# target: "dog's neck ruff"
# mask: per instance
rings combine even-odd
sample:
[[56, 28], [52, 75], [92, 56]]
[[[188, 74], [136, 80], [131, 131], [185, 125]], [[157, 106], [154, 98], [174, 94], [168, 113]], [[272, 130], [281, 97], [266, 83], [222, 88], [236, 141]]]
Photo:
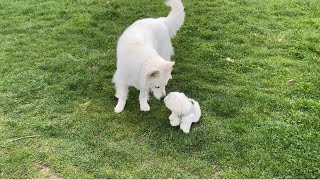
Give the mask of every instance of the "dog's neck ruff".
[[191, 99], [190, 101], [192, 105], [192, 107], [190, 111], [186, 114], [180, 114], [177, 116], [181, 119], [185, 116], [190, 115], [188, 114], [194, 113], [194, 103]]

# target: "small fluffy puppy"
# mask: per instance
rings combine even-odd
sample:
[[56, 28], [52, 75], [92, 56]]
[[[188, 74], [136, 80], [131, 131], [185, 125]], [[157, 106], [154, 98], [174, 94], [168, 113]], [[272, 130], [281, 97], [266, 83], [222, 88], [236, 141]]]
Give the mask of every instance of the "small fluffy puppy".
[[189, 133], [192, 123], [194, 123], [198, 122], [201, 116], [201, 110], [198, 102], [192, 99], [190, 99], [183, 93], [176, 92], [172, 92], [168, 94], [164, 100], [166, 107], [172, 111], [172, 113], [169, 118], [171, 126], [179, 126], [180, 124], [180, 129], [185, 133]]
[[115, 112], [118, 113], [122, 112], [125, 106], [128, 94], [128, 87], [134, 87], [140, 91], [139, 100], [141, 111], [149, 111], [150, 107], [148, 102], [150, 90], [156, 98], [162, 101], [166, 94], [165, 88], [170, 78], [172, 78], [171, 73], [173, 67], [175, 63], [171, 61], [171, 57], [174, 53], [171, 40], [183, 24], [185, 16], [184, 8], [181, 0], [167, 0], [167, 5], [171, 7], [171, 11], [167, 17], [141, 19], [135, 22], [125, 30], [118, 41], [117, 50], [117, 68], [113, 78], [113, 83], [115, 83], [116, 91], [116, 97], [118, 98], [118, 102], [115, 108]]

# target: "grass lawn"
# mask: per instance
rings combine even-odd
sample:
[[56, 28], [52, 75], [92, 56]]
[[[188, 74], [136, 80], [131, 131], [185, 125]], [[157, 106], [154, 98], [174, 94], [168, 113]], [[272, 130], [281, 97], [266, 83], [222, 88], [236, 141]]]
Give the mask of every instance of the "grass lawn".
[[167, 91], [179, 91], [199, 101], [203, 112], [201, 123], [194, 125], [190, 134], [186, 135], [176, 128], [171, 127], [168, 119], [170, 112], [161, 101], [150, 98], [151, 112], [145, 113], [139, 110], [138, 91], [132, 89], [124, 112], [118, 115], [112, 111], [118, 100], [114, 96], [115, 90], [111, 81], [116, 65], [116, 43], [123, 30], [138, 18], [166, 16], [170, 10], [162, 1], [148, 0], [0, 0], [0, 178], [320, 178], [320, 33], [320, 0], [184, 0], [186, 11], [186, 22], [173, 41], [175, 49], [173, 79], [169, 82]]

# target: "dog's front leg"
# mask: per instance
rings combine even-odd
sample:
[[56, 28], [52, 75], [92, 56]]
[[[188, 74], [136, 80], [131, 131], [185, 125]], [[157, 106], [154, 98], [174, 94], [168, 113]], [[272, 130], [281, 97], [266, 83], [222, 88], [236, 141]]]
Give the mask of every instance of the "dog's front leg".
[[140, 107], [141, 111], [149, 111], [150, 109], [150, 107], [147, 101], [148, 101], [149, 97], [149, 92], [145, 90], [140, 90], [139, 100], [140, 104]]
[[115, 108], [114, 109], [116, 113], [119, 113], [123, 111], [125, 106], [128, 94], [128, 86], [124, 85], [121, 85], [117, 84], [116, 87], [116, 97], [118, 98], [118, 102]]

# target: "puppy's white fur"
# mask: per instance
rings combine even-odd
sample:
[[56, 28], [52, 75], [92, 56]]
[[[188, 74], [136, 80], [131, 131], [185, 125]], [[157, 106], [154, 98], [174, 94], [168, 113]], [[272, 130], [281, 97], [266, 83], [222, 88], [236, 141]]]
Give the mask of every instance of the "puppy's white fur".
[[180, 129], [185, 133], [189, 133], [192, 123], [198, 122], [201, 116], [201, 110], [198, 102], [192, 99], [190, 99], [183, 93], [176, 92], [172, 92], [168, 94], [164, 100], [166, 107], [172, 111], [172, 113], [169, 117], [170, 123], [173, 126], [179, 126], [180, 124]]
[[171, 40], [183, 24], [185, 15], [183, 5], [181, 0], [167, 0], [167, 5], [171, 7], [172, 10], [168, 16], [155, 19], [151, 18], [139, 20], [134, 23], [126, 29], [119, 39], [117, 47], [117, 69], [113, 78], [116, 88], [116, 97], [118, 98], [118, 102], [115, 108], [115, 112], [119, 113], [122, 112], [125, 106], [128, 94], [128, 87], [132, 86], [140, 90], [139, 100], [140, 104], [140, 109], [143, 111], [149, 111], [150, 107], [148, 104], [149, 92], [151, 91], [157, 99], [163, 99], [166, 94], [165, 88], [170, 78], [172, 78], [171, 73], [174, 63], [170, 61], [171, 57], [174, 53]]

